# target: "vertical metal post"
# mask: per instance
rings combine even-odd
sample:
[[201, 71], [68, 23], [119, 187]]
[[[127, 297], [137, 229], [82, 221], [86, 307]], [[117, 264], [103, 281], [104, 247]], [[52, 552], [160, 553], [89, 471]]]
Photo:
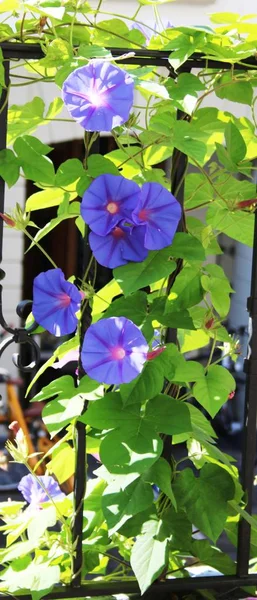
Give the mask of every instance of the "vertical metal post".
[[[8, 59], [4, 59], [5, 80], [6, 88], [2, 89], [2, 94], [0, 102], [0, 150], [6, 149], [7, 129], [7, 124], [8, 102], [9, 73], [10, 64]], [[1, 176], [0, 179], [0, 212], [3, 213], [4, 211], [4, 201], [5, 183]], [[3, 221], [4, 220], [0, 219], [0, 264], [2, 261], [3, 234]]]
[[[174, 149], [172, 157], [171, 178], [171, 191], [181, 205], [183, 212], [184, 196], [184, 178], [187, 165], [187, 156], [179, 150]], [[164, 443], [162, 455], [169, 463], [171, 459], [172, 447], [172, 436], [164, 436]], [[179, 259], [177, 263], [177, 268], [170, 276], [168, 281], [167, 292], [169, 293], [176, 278], [181, 269], [182, 261]], [[166, 334], [166, 343], [176, 343], [177, 339], [177, 330], [173, 328], [168, 328]], [[178, 227], [178, 231], [182, 231], [184, 227], [184, 215], [182, 212], [182, 218]], [[179, 120], [187, 116], [182, 111], [178, 110], [177, 113], [177, 119]]]
[[[76, 425], [76, 438], [75, 442], [76, 450], [76, 461], [74, 483], [74, 509], [75, 515], [72, 530], [73, 543], [75, 546], [75, 556], [73, 562], [73, 572], [72, 587], [79, 587], [81, 584], [81, 579], [83, 564], [83, 553], [82, 549], [83, 533], [83, 507], [86, 490], [87, 476], [86, 441], [86, 427], [84, 423], [78, 421]], [[88, 302], [85, 308], [82, 303], [82, 312], [80, 336], [79, 380], [85, 375], [81, 362], [81, 350], [85, 333], [91, 323], [91, 309]], [[91, 258], [91, 252], [86, 237], [83, 241], [83, 256], [82, 265], [84, 274]], [[89, 271], [87, 279], [93, 279], [92, 268]], [[86, 411], [86, 402], [84, 408]]]
[[[248, 299], [247, 303], [247, 307], [249, 314], [249, 330], [248, 355], [245, 361], [244, 369], [247, 374], [245, 401], [244, 432], [242, 456], [242, 485], [245, 492], [247, 505], [246, 510], [250, 515], [252, 511], [253, 489], [254, 470], [256, 451], [256, 427], [257, 405], [257, 212], [255, 212], [254, 242], [253, 249], [251, 284], [251, 295]], [[250, 552], [251, 525], [242, 518], [239, 523], [238, 534], [237, 563], [237, 573], [239, 577], [247, 577]]]

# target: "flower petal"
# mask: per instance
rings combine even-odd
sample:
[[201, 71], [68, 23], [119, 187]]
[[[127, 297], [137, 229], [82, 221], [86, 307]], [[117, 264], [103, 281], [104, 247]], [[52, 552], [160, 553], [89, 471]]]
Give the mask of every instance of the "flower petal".
[[78, 320], [75, 314], [79, 309], [81, 301], [81, 296], [79, 290], [71, 283], [65, 280], [63, 272], [59, 269], [51, 269], [46, 272], [42, 272], [34, 279], [33, 288], [33, 298], [32, 313], [37, 323], [56, 336], [60, 336], [69, 334], [76, 330]]
[[86, 65], [75, 70], [68, 76], [63, 85], [63, 99], [70, 113], [82, 126], [86, 131], [108, 131], [128, 120], [133, 101], [134, 84], [132, 78], [124, 71], [111, 63], [97, 59], [91, 61]]
[[138, 327], [131, 321], [123, 317], [116, 318], [112, 317], [107, 319], [103, 319], [90, 326], [85, 335], [83, 343], [81, 359], [83, 367], [89, 376], [97, 381], [109, 384], [116, 384], [127, 383], [133, 380], [142, 370], [147, 358], [148, 346], [146, 340]]
[[95, 257], [99, 264], [112, 269], [126, 264], [130, 261], [137, 262], [143, 261], [149, 252], [144, 247], [144, 243], [145, 227], [131, 227], [120, 225], [114, 228], [109, 234], [103, 237], [91, 232], [89, 236], [89, 243]]
[[110, 174], [103, 174], [96, 178], [83, 195], [81, 206], [81, 214], [83, 219], [90, 227], [93, 232], [99, 235], [103, 236], [107, 234], [122, 220], [131, 221], [131, 214], [138, 204], [140, 196], [140, 188], [136, 183], [127, 179], [122, 176], [118, 176]]
[[170, 245], [176, 232], [182, 213], [180, 204], [170, 192], [160, 184], [153, 182], [143, 184], [141, 191], [140, 201], [132, 216], [133, 221], [136, 225], [145, 224], [145, 239], [144, 244], [147, 249], [152, 250], [158, 250]]

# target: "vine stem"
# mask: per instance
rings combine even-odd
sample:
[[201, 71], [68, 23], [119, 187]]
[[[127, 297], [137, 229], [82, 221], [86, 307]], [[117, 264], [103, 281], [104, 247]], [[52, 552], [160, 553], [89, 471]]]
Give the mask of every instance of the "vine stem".
[[208, 360], [208, 361], [206, 365], [205, 370], [206, 372], [212, 362], [213, 355], [215, 350], [217, 338], [217, 336], [215, 333], [213, 340], [210, 354]]
[[26, 236], [32, 241], [45, 256], [47, 258], [54, 268], [58, 268], [56, 264], [53, 260], [41, 245], [33, 237], [25, 228], [23, 231]]

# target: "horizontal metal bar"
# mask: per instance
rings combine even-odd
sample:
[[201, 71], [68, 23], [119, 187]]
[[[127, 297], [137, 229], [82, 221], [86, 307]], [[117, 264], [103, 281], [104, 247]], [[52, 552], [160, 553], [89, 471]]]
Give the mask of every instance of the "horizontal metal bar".
[[[170, 66], [168, 60], [172, 53], [170, 50], [156, 50], [125, 48], [110, 48], [106, 48], [111, 52], [114, 57], [134, 53], [134, 58], [129, 57], [123, 61], [127, 64], [138, 64], [145, 65], [149, 64], [155, 66]], [[39, 44], [35, 44], [14, 42], [2, 42], [0, 46], [6, 59], [39, 59], [45, 56], [44, 52]], [[208, 60], [200, 53], [194, 53], [182, 66], [180, 70], [188, 68], [202, 68], [206, 67], [216, 69], [231, 69], [231, 62], [222, 62], [214, 58]], [[246, 70], [257, 67], [257, 60], [255, 56], [244, 59], [243, 64], [239, 63], [234, 63], [232, 68], [239, 70]]]
[[[257, 586], [257, 574], [251, 574], [246, 577], [242, 578], [235, 575], [227, 576], [196, 577], [194, 578], [176, 578], [153, 584], [149, 589], [149, 593], [155, 591], [158, 595], [163, 593], [180, 591], [186, 593], [194, 590], [213, 589], [217, 590], [228, 589], [233, 589], [252, 586]], [[107, 583], [103, 581], [97, 582], [90, 581], [83, 585], [76, 587], [63, 586], [62, 588], [57, 587], [49, 594], [44, 596], [44, 600], [56, 600], [68, 598], [79, 598], [105, 596], [119, 594], [136, 594], [140, 592], [137, 582], [133, 581], [129, 582], [124, 582], [120, 581]], [[0, 600], [10, 600], [10, 595], [0, 594]], [[31, 595], [23, 595], [21, 600], [31, 600]], [[147, 596], [148, 592], [144, 595]]]

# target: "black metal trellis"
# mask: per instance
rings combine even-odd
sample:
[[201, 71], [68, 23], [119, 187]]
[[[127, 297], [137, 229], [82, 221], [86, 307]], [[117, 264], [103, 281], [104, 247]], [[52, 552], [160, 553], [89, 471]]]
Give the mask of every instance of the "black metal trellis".
[[[249, 350], [245, 368], [247, 376], [245, 407], [242, 483], [247, 499], [247, 511], [251, 515], [254, 471], [256, 436], [257, 397], [257, 213], [255, 213], [255, 222], [252, 269], [251, 292], [247, 307], [249, 312], [251, 328], [249, 343]], [[89, 581], [85, 584], [81, 585], [83, 501], [86, 468], [85, 459], [85, 437], [83, 424], [78, 424], [77, 433], [78, 457], [76, 472], [75, 501], [76, 513], [73, 525], [73, 538], [77, 545], [76, 557], [74, 563], [74, 579], [71, 586], [58, 587], [45, 597], [51, 599], [78, 598], [88, 596], [94, 597], [120, 593], [140, 593], [137, 582], [116, 582], [110, 583]], [[257, 586], [257, 575], [248, 573], [250, 550], [251, 525], [243, 519], [239, 522], [237, 557], [237, 574], [228, 576], [201, 577], [169, 580], [154, 583], [143, 597], [148, 598], [152, 595], [161, 599], [169, 592], [189, 593], [198, 589], [228, 590], [248, 586]], [[171, 52], [163, 51], [110, 48], [113, 57], [124, 56], [124, 63], [129, 64], [163, 66], [167, 68], [172, 76], [176, 76], [168, 60]], [[12, 42], [0, 44], [4, 58], [6, 85], [9, 81], [9, 68], [10, 60], [33, 60], [42, 58], [44, 54], [39, 45]], [[39, 360], [39, 350], [30, 337], [30, 331], [19, 328], [13, 330], [7, 326], [2, 313], [2, 286], [0, 286], [0, 324], [11, 334], [4, 346], [0, 346], [0, 356], [7, 345], [13, 342], [32, 345], [34, 356], [33, 364], [24, 367], [16, 360], [20, 369], [27, 370], [32, 369]], [[213, 59], [205, 59], [200, 53], [194, 53], [180, 69], [189, 72], [194, 68], [202, 69], [206, 67], [221, 70], [231, 69], [231, 64]], [[7, 90], [3, 90], [0, 106], [0, 150], [6, 148], [7, 113], [8, 101]], [[173, 166], [176, 158], [177, 169], [172, 171], [172, 189], [174, 192], [180, 182], [185, 166], [185, 156], [175, 150], [173, 158]], [[255, 69], [257, 65], [256, 57], [252, 57], [234, 65], [234, 70], [246, 71]], [[4, 213], [4, 181], [0, 177], [0, 212]], [[0, 263], [2, 258], [3, 223], [0, 219]], [[9, 600], [10, 595], [0, 594], [2, 600]], [[180, 199], [182, 202], [183, 184], [180, 188]], [[24, 303], [16, 309], [20, 315]], [[0, 268], [0, 279], [4, 278], [4, 273]], [[29, 600], [31, 596], [23, 596], [24, 600]]]

